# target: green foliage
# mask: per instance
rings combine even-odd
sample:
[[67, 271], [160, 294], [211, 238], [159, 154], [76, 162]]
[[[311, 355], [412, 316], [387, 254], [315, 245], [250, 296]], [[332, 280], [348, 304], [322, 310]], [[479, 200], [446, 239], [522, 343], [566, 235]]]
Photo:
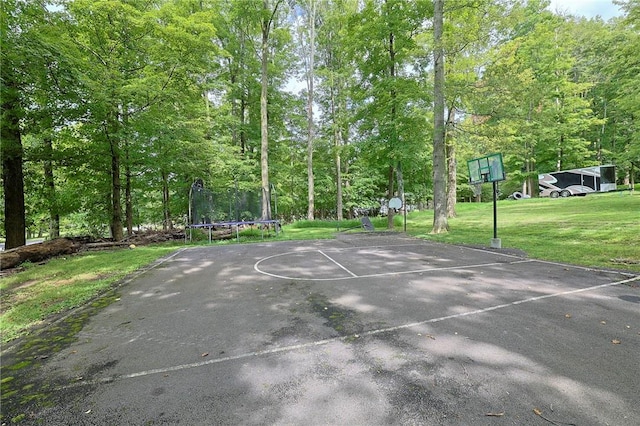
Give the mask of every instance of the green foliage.
[[[625, 192], [592, 195], [562, 199], [533, 199], [513, 201], [500, 201], [498, 207], [498, 233], [504, 248], [517, 248], [527, 253], [529, 257], [594, 267], [621, 268], [640, 272], [640, 223], [636, 220], [640, 196], [638, 187], [635, 193]], [[54, 259], [44, 265], [25, 264], [25, 270], [3, 278], [0, 282], [1, 298], [3, 309], [0, 325], [4, 343], [23, 334], [49, 316], [84, 304], [116, 283], [126, 275], [175, 250], [170, 244], [121, 250], [96, 252]], [[424, 233], [432, 220], [433, 211], [416, 212], [408, 214], [407, 231], [410, 235], [442, 242], [487, 246], [492, 235], [492, 203], [461, 203], [458, 207], [458, 217], [449, 219], [454, 226], [448, 234], [433, 235]], [[300, 221], [283, 227], [278, 239], [303, 239], [334, 238], [337, 232], [362, 232], [360, 221], [355, 219], [343, 221]], [[262, 241], [262, 233], [256, 229], [242, 231], [242, 241]], [[386, 217], [370, 218], [377, 231], [386, 228]], [[395, 228], [401, 229], [404, 219], [398, 214], [394, 218]], [[203, 232], [199, 238], [203, 244], [209, 240]]]
[[288, 226], [291, 228], [294, 229], [323, 228], [329, 229], [348, 228], [354, 228], [360, 226], [360, 221], [355, 219], [351, 220], [345, 220], [341, 221], [333, 220], [315, 220], [311, 221], [307, 220], [303, 220], [297, 221]]
[[[24, 151], [24, 189], [26, 224], [30, 233], [45, 233], [58, 215], [63, 235], [82, 233], [105, 236], [130, 214], [133, 227], [180, 224], [187, 212], [189, 188], [196, 178], [214, 191], [255, 189], [261, 179], [260, 70], [262, 3], [242, 0], [218, 1], [73, 0], [48, 9], [40, 2], [8, 0], [2, 7], [2, 63], [3, 117], [19, 124], [20, 139], [3, 137], [3, 156], [21, 147]], [[623, 17], [606, 21], [554, 15], [543, 1], [478, 1], [445, 4], [446, 107], [454, 112], [447, 125], [447, 143], [456, 150], [458, 199], [470, 199], [465, 160], [494, 152], [503, 152], [508, 180], [500, 186], [505, 194], [527, 187], [535, 196], [538, 172], [608, 163], [616, 164], [620, 179], [639, 180], [640, 160], [639, 93], [640, 7], [636, 1], [623, 3]], [[316, 3], [315, 135], [313, 157], [316, 216], [336, 219], [359, 207], [377, 207], [390, 190], [398, 191], [397, 168], [402, 167], [405, 192], [412, 194], [416, 205], [432, 199], [433, 67], [432, 1], [341, 0]], [[305, 93], [291, 94], [283, 88], [303, 72], [303, 63], [292, 43], [294, 30], [304, 32], [305, 9], [281, 2], [269, 38], [268, 91], [270, 180], [278, 199], [278, 217], [288, 219], [307, 216], [307, 146]]]

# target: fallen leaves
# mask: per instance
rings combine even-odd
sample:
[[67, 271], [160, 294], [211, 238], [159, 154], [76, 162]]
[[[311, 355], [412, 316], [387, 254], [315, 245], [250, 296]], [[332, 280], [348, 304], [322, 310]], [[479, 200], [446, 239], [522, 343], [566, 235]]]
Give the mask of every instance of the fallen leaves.
[[423, 336], [430, 339], [435, 340], [437, 339], [432, 335], [430, 334], [425, 334], [423, 335], [422, 333], [418, 333], [418, 336]]
[[[615, 338], [611, 340], [611, 343], [615, 345], [618, 345], [622, 343], [620, 339]], [[567, 313], [563, 316], [568, 319], [572, 318], [572, 314], [571, 313]], [[600, 323], [602, 325], [607, 325], [607, 321], [605, 320], [601, 320]], [[625, 326], [626, 330], [632, 328], [628, 325]], [[640, 335], [640, 331], [638, 334]], [[536, 409], [534, 409], [534, 413]], [[537, 414], [539, 415], [540, 414], [536, 413]]]
[[640, 260], [627, 258], [614, 258], [609, 260], [611, 261], [609, 262], [616, 264], [625, 264], [627, 265], [640, 264]]
[[577, 426], [573, 423], [567, 423], [550, 419], [550, 418], [544, 416], [542, 410], [538, 408], [533, 408], [533, 412], [538, 416], [548, 422], [555, 425], [559, 426], [563, 425], [570, 426]]

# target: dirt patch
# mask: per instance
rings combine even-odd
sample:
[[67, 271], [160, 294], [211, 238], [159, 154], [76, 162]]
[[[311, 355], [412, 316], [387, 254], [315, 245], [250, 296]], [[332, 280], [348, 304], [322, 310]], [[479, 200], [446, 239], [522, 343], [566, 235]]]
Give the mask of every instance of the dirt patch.
[[34, 279], [33, 280], [29, 280], [25, 282], [21, 283], [15, 287], [6, 289], [5, 291], [10, 291], [8, 290], [14, 291], [29, 287], [41, 281]]

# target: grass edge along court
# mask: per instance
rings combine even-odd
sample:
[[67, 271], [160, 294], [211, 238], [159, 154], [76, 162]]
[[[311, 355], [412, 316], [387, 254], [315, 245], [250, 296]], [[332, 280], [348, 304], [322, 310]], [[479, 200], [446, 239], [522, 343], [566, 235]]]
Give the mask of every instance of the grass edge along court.
[[[619, 192], [614, 193], [555, 199], [540, 199], [506, 200], [498, 202], [498, 235], [502, 240], [502, 248], [522, 250], [531, 258], [598, 268], [640, 272], [640, 193]], [[117, 250], [87, 253], [58, 258], [42, 265], [27, 265], [23, 271], [0, 279], [2, 304], [0, 327], [3, 345], [27, 333], [32, 327], [47, 323], [50, 318], [81, 306], [104, 292], [128, 275], [182, 246], [174, 244], [168, 245], [139, 247], [134, 250]], [[456, 205], [457, 217], [449, 219], [450, 233], [435, 235], [429, 234], [433, 217], [433, 211], [415, 212], [408, 215], [406, 234], [439, 242], [487, 247], [493, 232], [492, 203], [460, 203]], [[358, 226], [359, 221], [345, 221], [340, 224], [334, 221], [303, 221], [284, 226], [278, 238], [289, 240], [334, 238], [337, 232], [362, 232], [358, 229], [344, 230]], [[372, 218], [376, 230], [385, 231], [387, 218]], [[394, 222], [396, 230], [403, 230], [403, 217], [397, 214]], [[263, 241], [249, 231], [243, 241]], [[235, 244], [231, 241], [216, 244]], [[337, 231], [338, 225], [344, 231]]]

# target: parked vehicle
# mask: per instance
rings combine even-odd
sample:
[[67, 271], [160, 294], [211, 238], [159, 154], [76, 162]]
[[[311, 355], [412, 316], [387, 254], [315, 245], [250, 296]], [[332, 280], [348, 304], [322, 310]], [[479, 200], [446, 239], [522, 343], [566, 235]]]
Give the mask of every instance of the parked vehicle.
[[589, 193], [598, 192], [606, 192], [616, 190], [616, 175], [615, 166], [611, 165], [598, 166], [567, 170], [543, 174], [539, 174], [539, 189], [541, 197], [549, 197], [553, 198], [564, 197], [575, 195], [579, 195], [583, 196]]

